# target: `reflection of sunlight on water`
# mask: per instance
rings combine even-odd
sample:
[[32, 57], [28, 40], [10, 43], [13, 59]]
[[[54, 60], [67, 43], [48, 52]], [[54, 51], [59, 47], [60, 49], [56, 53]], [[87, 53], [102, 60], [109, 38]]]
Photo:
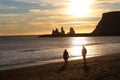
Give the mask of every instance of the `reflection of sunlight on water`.
[[[82, 55], [82, 46], [75, 46], [71, 48], [70, 47], [69, 53], [70, 51], [70, 56], [74, 57], [71, 59], [77, 60], [78, 59], [82, 59], [83, 58]], [[89, 53], [91, 52], [90, 48], [92, 47], [86, 46], [87, 51], [86, 58], [93, 57], [96, 55], [93, 53]]]
[[82, 46], [83, 45], [87, 45], [85, 44], [89, 43], [87, 37], [75, 37], [77, 38], [72, 38], [71, 43], [72, 46], [81, 45]]
[[74, 37], [76, 38], [72, 38], [71, 42], [71, 46], [72, 46], [70, 49], [71, 56], [75, 56], [76, 57], [81, 56], [82, 45], [84, 45], [88, 43], [87, 37]]
[[71, 56], [80, 56], [81, 55], [81, 51], [82, 47], [80, 46], [73, 46], [70, 50]]
[[87, 53], [86, 57], [88, 58], [89, 57], [93, 57], [96, 55], [92, 52], [91, 54], [92, 49], [91, 51], [92, 47], [92, 46], [89, 45], [89, 46], [86, 44], [90, 43], [87, 37], [75, 37], [77, 38], [72, 38], [71, 43], [71, 47], [69, 51], [70, 51], [70, 55], [74, 57], [74, 59], [82, 59], [82, 46], [85, 45], [86, 50], [87, 48]]

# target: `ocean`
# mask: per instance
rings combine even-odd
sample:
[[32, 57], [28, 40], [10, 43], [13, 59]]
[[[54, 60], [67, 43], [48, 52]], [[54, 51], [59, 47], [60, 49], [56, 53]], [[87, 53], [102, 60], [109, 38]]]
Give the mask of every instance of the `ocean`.
[[63, 61], [62, 57], [63, 53], [64, 50], [67, 49], [71, 59], [80, 59], [82, 58], [81, 53], [82, 46], [84, 45], [87, 50], [87, 57], [101, 56], [104, 55], [114, 53], [120, 53], [120, 38], [119, 36], [115, 36], [99, 37], [54, 37], [38, 38], [38, 36], [32, 36], [24, 37], [20, 36], [22, 37], [0, 37], [0, 70], [9, 69], [13, 68], [29, 66], [34, 65], [39, 65], [48, 63], [53, 62], [59, 61]]

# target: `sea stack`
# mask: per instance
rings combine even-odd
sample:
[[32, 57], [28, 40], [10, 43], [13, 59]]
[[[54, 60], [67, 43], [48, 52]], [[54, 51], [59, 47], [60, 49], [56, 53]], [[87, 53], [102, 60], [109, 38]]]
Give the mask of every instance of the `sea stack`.
[[120, 11], [115, 11], [113, 12], [103, 13], [102, 17], [100, 21], [96, 27], [96, 28], [92, 33], [92, 35], [97, 36], [120, 36]]

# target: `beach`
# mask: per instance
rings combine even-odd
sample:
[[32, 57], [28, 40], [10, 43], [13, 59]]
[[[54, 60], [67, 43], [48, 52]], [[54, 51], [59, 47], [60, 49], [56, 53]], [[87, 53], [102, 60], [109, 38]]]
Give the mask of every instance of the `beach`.
[[70, 60], [67, 66], [66, 65], [65, 67], [64, 62], [51, 63], [51, 64], [40, 65], [28, 67], [12, 69], [8, 70], [1, 70], [0, 73], [0, 80], [120, 80], [120, 53], [113, 53], [115, 54], [111, 54], [102, 56], [87, 58], [87, 69], [84, 69], [83, 65], [83, 61], [82, 59], [71, 61]]

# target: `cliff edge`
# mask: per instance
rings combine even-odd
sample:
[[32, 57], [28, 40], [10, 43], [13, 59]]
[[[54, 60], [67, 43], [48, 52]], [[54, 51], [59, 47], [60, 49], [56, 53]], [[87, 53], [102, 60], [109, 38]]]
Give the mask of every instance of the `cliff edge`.
[[97, 36], [120, 36], [120, 11], [115, 11], [113, 12], [103, 13], [102, 17], [100, 21], [96, 27], [96, 28], [92, 33], [92, 35]]

